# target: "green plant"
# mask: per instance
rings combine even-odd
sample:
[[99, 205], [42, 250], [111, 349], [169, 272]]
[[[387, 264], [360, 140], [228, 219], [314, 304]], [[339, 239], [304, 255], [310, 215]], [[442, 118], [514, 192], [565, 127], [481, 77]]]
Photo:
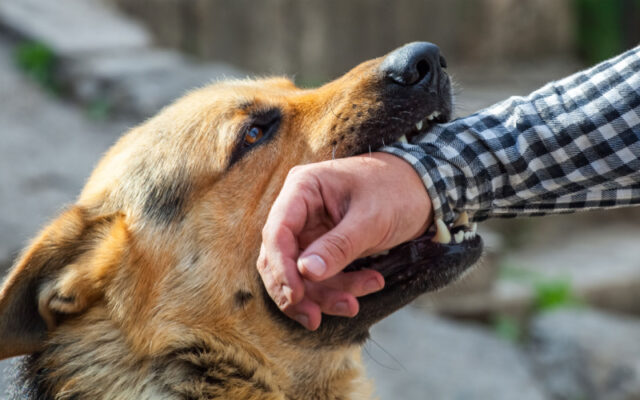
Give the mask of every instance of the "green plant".
[[57, 93], [59, 89], [54, 76], [57, 61], [54, 52], [44, 44], [36, 42], [23, 42], [16, 46], [14, 54], [14, 59], [19, 68], [45, 88], [53, 93]]
[[505, 264], [500, 267], [499, 273], [500, 279], [510, 280], [524, 284], [532, 288], [534, 295], [534, 305], [535, 311], [545, 311], [557, 308], [566, 307], [575, 307], [581, 304], [574, 294], [570, 278], [550, 278], [542, 275], [534, 270], [526, 268], [520, 268], [509, 264]]
[[96, 120], [104, 120], [108, 118], [111, 113], [112, 109], [112, 104], [108, 100], [104, 99], [96, 99], [87, 105], [87, 113], [90, 118]]
[[568, 279], [549, 279], [547, 280], [540, 280], [534, 283], [535, 299], [536, 310], [541, 311], [546, 311], [558, 308], [567, 307], [571, 307], [579, 305], [579, 302], [573, 294], [571, 283]]
[[498, 315], [493, 319], [492, 324], [493, 328], [497, 336], [501, 338], [510, 342], [518, 342], [521, 340], [523, 331], [521, 325], [515, 318], [504, 315]]

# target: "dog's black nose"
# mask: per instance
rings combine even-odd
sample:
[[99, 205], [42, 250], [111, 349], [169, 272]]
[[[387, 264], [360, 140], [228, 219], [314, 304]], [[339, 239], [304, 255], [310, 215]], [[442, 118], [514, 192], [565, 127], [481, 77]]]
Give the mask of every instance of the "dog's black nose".
[[382, 62], [380, 66], [382, 73], [393, 82], [405, 86], [411, 86], [423, 82], [428, 83], [436, 78], [442, 73], [442, 69], [447, 67], [446, 61], [440, 53], [439, 48], [434, 44], [427, 42], [413, 42], [397, 49], [390, 53]]

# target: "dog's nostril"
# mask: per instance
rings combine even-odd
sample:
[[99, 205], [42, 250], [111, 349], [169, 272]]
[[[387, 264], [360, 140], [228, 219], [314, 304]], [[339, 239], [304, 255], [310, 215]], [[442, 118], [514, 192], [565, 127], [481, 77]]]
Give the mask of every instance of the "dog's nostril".
[[430, 68], [429, 63], [425, 60], [421, 60], [416, 64], [416, 68], [418, 75], [416, 81], [420, 81], [430, 72]]
[[380, 70], [389, 81], [404, 86], [413, 86], [419, 83], [424, 86], [438, 81], [439, 74], [443, 71], [440, 69], [446, 67], [446, 62], [440, 54], [439, 48], [434, 44], [426, 42], [414, 42], [399, 48], [388, 54], [382, 61], [380, 65]]
[[440, 66], [443, 68], [447, 68], [447, 63], [445, 58], [441, 55], [440, 54], [439, 60]]

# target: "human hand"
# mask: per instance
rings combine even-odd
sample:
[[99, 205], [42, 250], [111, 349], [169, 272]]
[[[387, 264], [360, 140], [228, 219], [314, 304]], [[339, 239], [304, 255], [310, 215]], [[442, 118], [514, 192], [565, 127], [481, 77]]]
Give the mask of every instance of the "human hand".
[[419, 176], [407, 162], [396, 156], [384, 153], [365, 155], [328, 161], [296, 167], [291, 170], [278, 197], [272, 207], [262, 233], [263, 240], [257, 266], [269, 294], [284, 313], [312, 331], [320, 327], [321, 313], [351, 317], [356, 315], [359, 308], [357, 298], [383, 289], [384, 280], [381, 274], [371, 269], [345, 273], [341, 271], [355, 259], [380, 252], [421, 235], [432, 222], [432, 208], [430, 199]]

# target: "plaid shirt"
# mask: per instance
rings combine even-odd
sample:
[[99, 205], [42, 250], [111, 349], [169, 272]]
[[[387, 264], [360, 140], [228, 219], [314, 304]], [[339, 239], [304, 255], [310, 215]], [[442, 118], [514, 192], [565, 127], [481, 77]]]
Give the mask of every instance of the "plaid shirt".
[[640, 203], [640, 46], [587, 70], [547, 85], [525, 97], [514, 97], [464, 118], [436, 126], [409, 144], [396, 143], [381, 150], [400, 156], [410, 163], [422, 177], [433, 204], [435, 217], [450, 223], [464, 210], [476, 221], [492, 217], [533, 216], [599, 208], [617, 207]]

